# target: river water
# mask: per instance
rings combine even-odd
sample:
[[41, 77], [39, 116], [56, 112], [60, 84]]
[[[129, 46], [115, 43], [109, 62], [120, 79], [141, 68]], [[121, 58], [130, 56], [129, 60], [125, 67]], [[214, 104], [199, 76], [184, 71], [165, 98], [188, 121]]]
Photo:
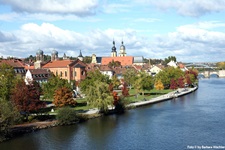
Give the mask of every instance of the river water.
[[124, 115], [113, 115], [90, 120], [83, 123], [71, 126], [56, 127], [39, 131], [22, 136], [0, 144], [0, 150], [24, 150], [28, 149], [35, 150], [113, 150], [171, 150], [194, 149], [214, 149], [218, 148], [225, 149], [225, 78], [211, 78], [209, 79], [201, 79], [199, 82], [199, 89], [195, 92], [176, 99], [135, 109], [129, 110]]

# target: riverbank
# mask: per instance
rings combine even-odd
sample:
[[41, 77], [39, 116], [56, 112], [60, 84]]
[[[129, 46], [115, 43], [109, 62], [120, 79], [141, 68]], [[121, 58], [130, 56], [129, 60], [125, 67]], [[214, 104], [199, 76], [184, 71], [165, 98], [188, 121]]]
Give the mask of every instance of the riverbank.
[[[34, 132], [38, 130], [50, 128], [54, 127], [59, 125], [56, 120], [52, 120], [54, 121], [45, 121], [29, 123], [17, 125], [11, 127], [10, 135], [5, 139], [3, 140], [8, 140], [15, 137], [28, 133]], [[156, 103], [158, 103], [176, 98], [177, 97], [183, 96], [192, 92], [198, 89], [198, 87], [193, 87], [195, 88], [189, 88], [179, 89], [164, 95], [158, 96], [158, 97], [147, 100], [145, 100], [138, 102], [133, 103], [126, 106], [127, 109], [132, 108], [139, 107]], [[84, 117], [88, 120], [89, 119], [96, 118], [102, 116], [102, 114], [100, 114], [98, 109], [91, 109], [84, 113], [79, 113], [80, 115]], [[111, 110], [114, 108], [110, 108]], [[2, 141], [0, 141], [0, 142], [4, 142]]]
[[179, 89], [164, 95], [158, 97], [143, 101], [133, 103], [126, 106], [128, 108], [138, 107], [151, 104], [157, 103], [173, 99], [177, 97], [180, 97], [193, 92], [197, 90], [198, 88], [198, 86], [197, 86], [193, 88], [185, 88]]

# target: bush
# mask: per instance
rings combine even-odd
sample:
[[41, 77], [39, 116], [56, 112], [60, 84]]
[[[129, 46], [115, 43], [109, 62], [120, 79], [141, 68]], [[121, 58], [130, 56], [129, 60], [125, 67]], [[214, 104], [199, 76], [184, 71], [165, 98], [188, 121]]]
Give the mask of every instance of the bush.
[[73, 124], [79, 121], [75, 110], [73, 108], [67, 107], [62, 107], [64, 108], [60, 108], [56, 117], [56, 120], [57, 118], [59, 124], [62, 125], [68, 125]]

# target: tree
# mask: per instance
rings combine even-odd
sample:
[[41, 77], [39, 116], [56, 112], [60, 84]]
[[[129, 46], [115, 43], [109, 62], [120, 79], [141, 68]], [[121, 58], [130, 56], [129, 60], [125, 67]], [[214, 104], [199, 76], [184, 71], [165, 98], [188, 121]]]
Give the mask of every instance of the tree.
[[60, 108], [56, 117], [57, 120], [59, 124], [63, 125], [67, 125], [75, 123], [80, 120], [78, 119], [76, 111], [72, 108], [68, 107], [62, 107], [64, 108]]
[[161, 70], [155, 77], [157, 81], [158, 80], [160, 79], [163, 84], [165, 88], [169, 88], [170, 86], [171, 80], [173, 79], [177, 81], [178, 79], [179, 78], [184, 76], [184, 72], [178, 68], [170, 67], [165, 68], [162, 72]]
[[111, 81], [112, 84], [114, 88], [118, 89], [119, 85], [121, 84], [119, 80], [116, 75], [113, 75]]
[[14, 67], [12, 67], [8, 65], [3, 63], [4, 64], [0, 65], [0, 101], [9, 101], [11, 93], [12, 88], [14, 87], [16, 81], [15, 72], [13, 68]]
[[81, 81], [80, 84], [81, 91], [85, 93], [89, 89], [90, 85], [93, 85], [95, 81], [107, 83], [105, 84], [109, 84], [110, 82], [109, 76], [105, 75], [102, 74], [99, 70], [95, 70], [95, 71], [88, 72], [86, 79]]
[[134, 69], [128, 68], [124, 74], [123, 75], [124, 81], [129, 85], [133, 85], [135, 82], [137, 75], [137, 73]]
[[164, 88], [163, 84], [160, 79], [158, 81], [157, 79], [154, 85], [154, 87], [158, 90], [163, 90]]
[[20, 116], [20, 115], [17, 109], [13, 106], [11, 102], [7, 101], [1, 101], [0, 104], [0, 141], [5, 138], [6, 135], [7, 137], [9, 127], [19, 120]]
[[169, 57], [164, 59], [164, 63], [163, 64], [165, 65], [169, 63], [171, 61], [177, 62], [176, 61], [176, 57], [174, 56], [169, 56]]
[[17, 108], [26, 118], [27, 121], [28, 119], [28, 117], [31, 112], [36, 111], [41, 108], [44, 108], [46, 104], [44, 102], [40, 101], [40, 87], [38, 83], [33, 83], [35, 82], [28, 84], [30, 85], [26, 85], [24, 81], [21, 80], [21, 81], [17, 83], [13, 91], [12, 97], [12, 101], [13, 103]]
[[52, 74], [49, 80], [48, 81], [48, 82], [42, 84], [42, 86], [44, 97], [42, 98], [47, 99], [52, 99], [54, 98], [54, 94], [56, 90], [60, 88], [65, 87], [71, 88], [71, 86], [68, 82], [68, 81], [57, 76], [55, 76]]
[[107, 112], [108, 110], [108, 106], [112, 106], [113, 102], [113, 97], [108, 87], [110, 86], [108, 84], [103, 82], [95, 81], [94, 83], [89, 85], [89, 87], [85, 92], [87, 100], [90, 106], [95, 107], [96, 107], [102, 112]]
[[73, 99], [73, 95], [71, 89], [70, 89], [67, 87], [64, 87], [57, 89], [54, 94], [54, 98], [53, 105], [54, 103], [56, 107], [72, 106], [75, 106], [76, 105], [76, 101]]
[[109, 62], [108, 66], [111, 67], [120, 67], [121, 66], [121, 62], [112, 60], [113, 61]]
[[177, 84], [179, 88], [184, 88], [184, 79], [185, 78], [181, 77], [179, 78], [178, 79]]
[[173, 79], [171, 79], [170, 88], [170, 89], [174, 89], [172, 90], [177, 89], [177, 84], [175, 80]]
[[144, 90], [149, 90], [153, 89], [153, 81], [152, 76], [151, 76], [144, 72], [139, 72], [137, 76], [137, 78], [134, 84], [134, 88], [136, 89], [137, 93], [142, 92], [142, 94], [144, 94]]
[[89, 56], [85, 56], [83, 59], [83, 62], [87, 64], [91, 63], [92, 59], [93, 58]]
[[127, 83], [125, 82], [123, 82], [122, 91], [122, 95], [125, 97], [129, 96], [129, 89], [127, 87]]

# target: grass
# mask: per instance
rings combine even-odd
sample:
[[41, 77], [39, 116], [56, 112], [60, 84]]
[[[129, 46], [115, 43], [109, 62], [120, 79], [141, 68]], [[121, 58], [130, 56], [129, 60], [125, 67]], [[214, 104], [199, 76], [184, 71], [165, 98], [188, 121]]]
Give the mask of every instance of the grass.
[[[130, 96], [126, 97], [124, 101], [125, 101], [126, 104], [142, 101], [144, 101], [144, 99], [148, 100], [152, 98], [154, 98], [161, 95], [166, 94], [172, 91], [172, 90], [169, 89], [165, 90], [158, 90], [154, 89], [149, 91], [144, 91], [144, 95], [142, 95], [142, 93], [137, 94], [137, 97], [136, 94], [136, 90], [134, 89], [130, 89], [129, 92]], [[86, 111], [92, 108], [91, 106], [87, 105], [87, 101], [86, 98], [78, 98], [80, 99], [76, 99], [77, 104], [75, 104], [77, 105], [73, 108], [79, 112], [82, 111]], [[43, 100], [47, 102], [47, 103], [51, 103], [53, 101], [51, 100]], [[57, 113], [58, 110], [55, 107], [54, 109], [54, 113]], [[118, 91], [119, 96], [121, 93], [121, 91]], [[51, 114], [51, 112], [48, 113]]]

